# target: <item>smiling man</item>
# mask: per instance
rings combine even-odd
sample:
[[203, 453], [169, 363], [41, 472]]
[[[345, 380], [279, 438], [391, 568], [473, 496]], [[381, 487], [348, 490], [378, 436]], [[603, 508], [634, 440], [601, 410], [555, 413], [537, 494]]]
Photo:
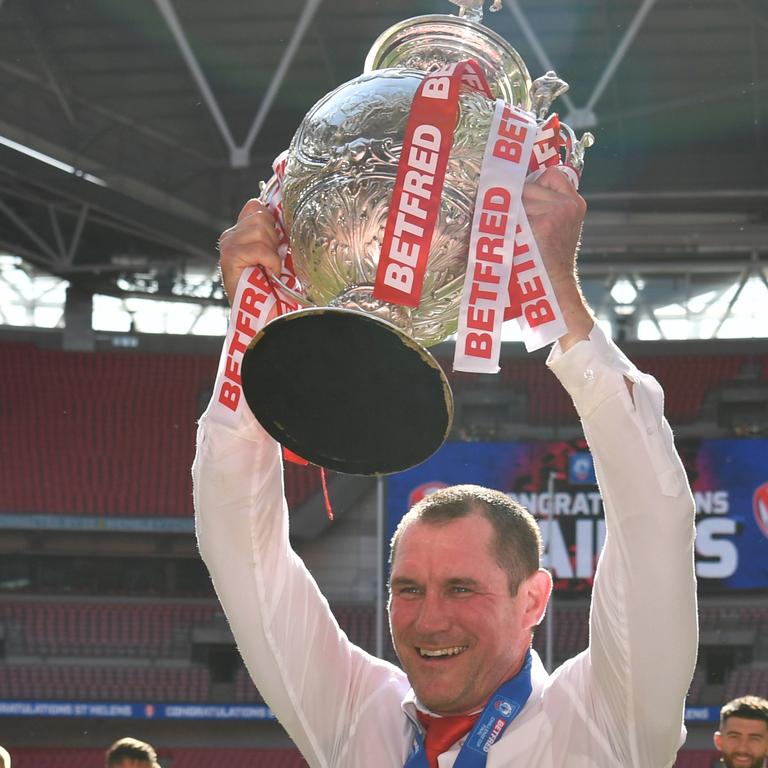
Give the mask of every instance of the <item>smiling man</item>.
[[768, 758], [768, 700], [757, 696], [748, 695], [732, 700], [722, 707], [720, 715], [720, 728], [714, 735], [715, 746], [721, 753], [721, 762], [728, 768], [763, 768]]
[[[522, 200], [568, 328], [552, 349], [547, 364], [572, 397], [591, 448], [604, 501], [607, 535], [594, 582], [588, 649], [549, 675], [531, 646], [532, 633], [546, 610], [552, 579], [540, 566], [540, 537], [533, 517], [503, 494], [470, 485], [434, 492], [406, 514], [392, 541], [389, 611], [391, 632], [402, 669], [371, 656], [348, 641], [304, 564], [290, 548], [280, 449], [244, 406], [235, 415], [215, 398], [201, 420], [194, 468], [196, 525], [200, 550], [253, 680], [312, 768], [668, 768], [683, 740], [683, 703], [693, 672], [697, 643], [695, 580], [693, 564], [694, 503], [663, 412], [663, 393], [653, 378], [640, 372], [601, 332], [583, 300], [576, 277], [575, 256], [586, 203], [557, 169], [548, 169], [536, 183], [526, 184]], [[273, 220], [259, 201], [251, 200], [220, 240], [222, 276], [227, 293], [237, 306], [238, 282], [244, 268], [259, 265], [274, 273], [280, 266]], [[214, 390], [230, 374], [225, 355]]]
[[392, 540], [389, 612], [392, 636], [397, 654], [420, 703], [433, 712], [454, 715], [481, 709], [493, 691], [520, 671], [531, 644], [532, 629], [541, 620], [551, 589], [551, 575], [539, 568], [540, 535], [536, 523], [524, 509], [502, 493], [475, 486], [456, 486], [429, 495], [406, 514]]

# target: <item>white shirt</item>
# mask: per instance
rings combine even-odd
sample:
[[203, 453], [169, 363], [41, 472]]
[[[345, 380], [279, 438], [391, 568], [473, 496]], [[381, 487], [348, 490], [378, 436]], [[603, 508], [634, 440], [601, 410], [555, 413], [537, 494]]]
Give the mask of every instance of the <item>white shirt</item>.
[[[669, 768], [684, 737], [683, 702], [694, 670], [697, 645], [696, 595], [693, 557], [694, 503], [663, 412], [663, 393], [654, 378], [640, 372], [595, 326], [589, 338], [562, 354], [556, 344], [547, 363], [574, 399], [593, 456], [605, 509], [607, 534], [593, 586], [589, 648], [548, 675], [534, 653], [531, 696], [522, 712], [489, 751], [487, 768]], [[198, 543], [244, 660], [261, 693], [312, 768], [402, 768], [415, 736], [415, 698], [403, 671], [351, 644], [339, 627], [311, 575], [289, 545], [280, 446], [262, 430], [246, 407], [235, 422], [218, 418], [214, 402], [200, 422], [197, 454], [193, 470]], [[440, 768], [450, 768], [457, 757], [459, 743], [439, 757]], [[631, 396], [624, 379], [634, 382]]]

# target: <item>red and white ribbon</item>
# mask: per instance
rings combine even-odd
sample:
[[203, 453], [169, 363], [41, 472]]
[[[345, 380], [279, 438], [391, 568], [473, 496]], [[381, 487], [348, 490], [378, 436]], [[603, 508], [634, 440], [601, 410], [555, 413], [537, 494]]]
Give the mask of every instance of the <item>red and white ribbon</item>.
[[490, 98], [491, 94], [481, 68], [473, 59], [447, 65], [425, 76], [415, 94], [407, 123], [402, 150], [379, 258], [373, 296], [381, 301], [418, 308], [431, 244], [439, 212], [445, 175], [459, 110], [459, 93], [462, 86], [479, 90]]
[[548, 166], [560, 165], [560, 129], [557, 114], [537, 127], [532, 114], [498, 101], [484, 154], [473, 218], [467, 269], [460, 308], [459, 325], [453, 364], [454, 370], [481, 373], [496, 373], [499, 369], [502, 322], [516, 318], [521, 323], [524, 344], [529, 352], [553, 342], [566, 332], [566, 325], [555, 296], [521, 201], [524, 182], [535, 180]]
[[453, 366], [455, 370], [485, 373], [497, 373], [501, 344], [501, 331], [511, 278], [515, 236], [518, 221], [524, 215], [521, 196], [536, 135], [536, 122], [532, 114], [497, 100], [494, 115], [485, 150], [475, 203], [466, 273], [460, 308], [459, 323]]
[[[242, 392], [241, 371], [243, 355], [254, 337], [272, 317], [297, 309], [298, 303], [279, 292], [262, 267], [251, 267], [244, 270], [239, 280], [231, 308], [227, 333], [221, 355], [209, 417], [234, 428], [241, 422], [242, 410], [246, 406]], [[273, 164], [277, 183], [268, 187], [269, 193], [263, 201], [274, 215], [279, 241], [278, 251], [282, 259], [281, 281], [294, 290], [302, 292], [293, 269], [288, 238], [285, 232], [280, 185], [284, 172], [287, 153], [283, 153]]]

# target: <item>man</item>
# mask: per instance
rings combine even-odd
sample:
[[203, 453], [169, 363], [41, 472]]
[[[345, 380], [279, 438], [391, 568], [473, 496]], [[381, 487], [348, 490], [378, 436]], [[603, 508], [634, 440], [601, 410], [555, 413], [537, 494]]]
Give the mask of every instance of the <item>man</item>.
[[[548, 169], [536, 183], [526, 184], [522, 199], [568, 327], [547, 361], [573, 398], [592, 449], [606, 510], [607, 538], [594, 581], [589, 649], [548, 675], [531, 647], [531, 632], [543, 616], [551, 587], [551, 577], [539, 567], [538, 536], [530, 516], [499, 493], [462, 486], [431, 495], [407, 515], [394, 538], [389, 607], [391, 633], [403, 670], [372, 657], [350, 643], [339, 628], [315, 582], [289, 544], [280, 449], [245, 408], [234, 424], [214, 399], [201, 420], [193, 475], [199, 547], [253, 680], [310, 765], [325, 768], [387, 768], [486, 765], [490, 768], [664, 768], [672, 765], [682, 740], [683, 702], [694, 669], [697, 641], [695, 582], [693, 566], [694, 504], [663, 413], [663, 395], [656, 381], [641, 372], [600, 332], [581, 296], [575, 270], [575, 255], [586, 205], [557, 169]], [[220, 240], [222, 273], [227, 294], [233, 298], [243, 268], [257, 264], [274, 273], [279, 267], [273, 223], [267, 210], [252, 199]]]
[[106, 756], [106, 768], [160, 768], [154, 748], [149, 744], [127, 736], [115, 742], [108, 750]]
[[757, 696], [749, 695], [732, 700], [721, 708], [719, 729], [714, 735], [714, 744], [721, 754], [721, 762], [728, 768], [763, 768], [768, 757], [768, 700]]

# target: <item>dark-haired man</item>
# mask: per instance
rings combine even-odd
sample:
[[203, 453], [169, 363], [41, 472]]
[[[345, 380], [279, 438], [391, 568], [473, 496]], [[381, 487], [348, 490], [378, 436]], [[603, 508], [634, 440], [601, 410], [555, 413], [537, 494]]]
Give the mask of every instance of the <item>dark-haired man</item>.
[[721, 753], [721, 762], [728, 768], [763, 768], [768, 757], [768, 700], [759, 696], [748, 695], [732, 700], [721, 708], [719, 729], [714, 735], [714, 744]]
[[[642, 373], [600, 332], [582, 298], [575, 272], [575, 255], [586, 203], [557, 169], [549, 169], [534, 183], [526, 184], [522, 200], [568, 328], [551, 352], [548, 364], [573, 398], [594, 456], [606, 512], [607, 538], [594, 581], [589, 649], [548, 675], [531, 646], [532, 632], [544, 614], [551, 587], [551, 576], [539, 566], [539, 539], [531, 516], [497, 491], [462, 486], [437, 492], [407, 514], [393, 542], [389, 611], [391, 631], [402, 669], [368, 655], [348, 641], [307, 569], [290, 547], [280, 448], [244, 408], [233, 421], [215, 398], [201, 420], [194, 468], [196, 525], [200, 549], [247, 666], [258, 688], [312, 768], [443, 768], [471, 766], [505, 768], [668, 768], [681, 745], [683, 705], [695, 662], [697, 642], [695, 583], [693, 564], [694, 504], [663, 410], [663, 393], [654, 379]], [[257, 265], [276, 273], [280, 263], [272, 216], [254, 199], [220, 240], [222, 273], [227, 293], [237, 307], [237, 281], [244, 268]], [[216, 386], [226, 374], [226, 358]]]
[[160, 768], [154, 748], [149, 744], [130, 737], [126, 737], [116, 741], [106, 752], [106, 768]]

